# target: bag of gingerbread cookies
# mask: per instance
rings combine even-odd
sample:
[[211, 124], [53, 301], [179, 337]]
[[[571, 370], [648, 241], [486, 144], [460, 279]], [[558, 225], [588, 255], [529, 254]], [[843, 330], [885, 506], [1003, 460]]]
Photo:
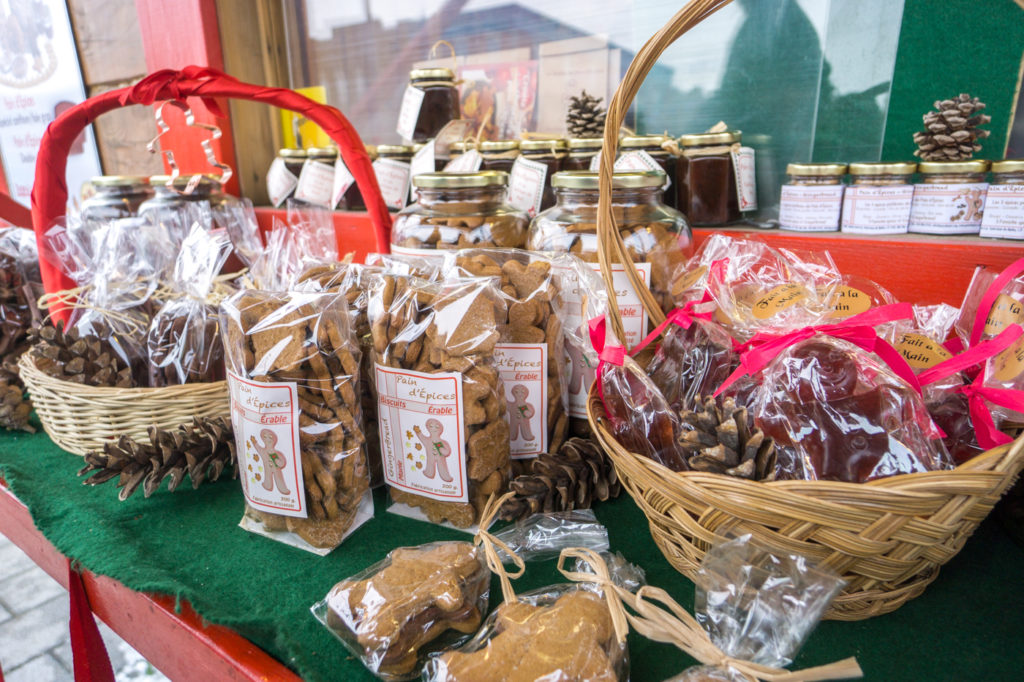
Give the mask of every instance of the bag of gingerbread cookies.
[[499, 325], [507, 316], [505, 301], [493, 279], [474, 278], [436, 283], [413, 277], [385, 274], [372, 278], [369, 312], [374, 349], [381, 450], [385, 476], [394, 504], [391, 510], [466, 529], [478, 523], [487, 497], [506, 491], [510, 477], [509, 433], [505, 394], [494, 353], [500, 337]]
[[338, 546], [344, 538], [373, 515], [359, 395], [359, 348], [352, 331], [344, 297], [339, 294], [307, 292], [271, 292], [251, 290], [239, 292], [222, 303], [220, 324], [225, 353], [236, 445], [246, 507], [241, 527], [321, 555]]

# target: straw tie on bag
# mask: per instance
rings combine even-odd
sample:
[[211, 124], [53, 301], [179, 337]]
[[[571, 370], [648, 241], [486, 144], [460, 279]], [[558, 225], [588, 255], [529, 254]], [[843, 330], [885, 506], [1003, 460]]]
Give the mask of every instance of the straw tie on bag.
[[[813, 682], [819, 680], [844, 679], [863, 677], [862, 672], [855, 658], [851, 657], [831, 664], [795, 671], [790, 671], [731, 657], [714, 644], [709, 635], [691, 614], [681, 606], [663, 589], [648, 585], [643, 586], [635, 594], [613, 583], [605, 561], [596, 553], [586, 548], [570, 548], [562, 551], [557, 569], [569, 580], [579, 583], [596, 583], [607, 600], [615, 624], [617, 617], [622, 618], [638, 633], [655, 641], [672, 644], [703, 664], [734, 669], [750, 679], [771, 682]], [[595, 573], [583, 573], [567, 570], [566, 559], [583, 559]], [[658, 607], [655, 602], [661, 603], [665, 608]]]
[[[479, 529], [474, 538], [474, 545], [482, 547], [488, 568], [499, 577], [504, 601], [508, 603], [516, 602], [516, 596], [512, 587], [510, 578], [519, 578], [525, 571], [525, 563], [507, 544], [492, 534], [488, 530], [504, 502], [514, 496], [515, 492], [508, 492], [496, 500], [493, 493], [484, 508], [479, 525]], [[510, 574], [506, 569], [498, 553], [499, 549], [507, 555], [518, 570]]]

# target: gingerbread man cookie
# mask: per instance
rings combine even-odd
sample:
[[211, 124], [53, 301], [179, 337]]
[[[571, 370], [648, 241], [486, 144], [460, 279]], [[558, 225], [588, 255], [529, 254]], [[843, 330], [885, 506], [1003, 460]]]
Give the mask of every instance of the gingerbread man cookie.
[[520, 438], [524, 440], [533, 440], [535, 436], [532, 431], [530, 421], [536, 413], [534, 406], [527, 401], [529, 391], [526, 386], [519, 384], [512, 387], [510, 391], [514, 400], [509, 403], [509, 419], [511, 439], [516, 440]]
[[287, 463], [285, 456], [276, 449], [278, 438], [276, 434], [269, 429], [263, 429], [260, 433], [262, 444], [258, 443], [255, 436], [251, 436], [250, 443], [262, 462], [264, 471], [263, 488], [269, 492], [273, 491], [275, 487], [284, 495], [290, 495], [291, 493], [286, 484], [283, 473]]
[[443, 427], [437, 419], [429, 419], [425, 424], [428, 433], [423, 432], [418, 425], [414, 427], [414, 432], [424, 448], [426, 460], [423, 474], [428, 478], [434, 478], [436, 468], [436, 473], [445, 483], [453, 480], [447, 466], [446, 459], [453, 452], [449, 443], [441, 438]]

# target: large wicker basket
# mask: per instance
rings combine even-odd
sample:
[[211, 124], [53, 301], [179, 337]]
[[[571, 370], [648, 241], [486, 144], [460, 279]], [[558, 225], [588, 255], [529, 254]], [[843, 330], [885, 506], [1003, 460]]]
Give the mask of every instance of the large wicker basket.
[[[75, 285], [45, 253], [48, 247], [42, 235], [64, 213], [68, 190], [64, 179], [68, 154], [76, 136], [99, 116], [114, 109], [130, 105], [148, 105], [161, 100], [201, 99], [211, 108], [215, 97], [253, 100], [294, 111], [319, 125], [336, 143], [363, 196], [373, 225], [377, 250], [388, 253], [390, 218], [364, 145], [348, 120], [336, 109], [316, 102], [291, 90], [247, 84], [211, 69], [187, 67], [179, 71], [167, 70], [154, 73], [131, 87], [108, 91], [66, 110], [47, 127], [38, 151], [32, 199], [32, 219], [40, 251], [40, 269], [45, 290], [50, 294], [72, 289]], [[86, 386], [56, 379], [38, 370], [30, 354], [26, 353], [19, 363], [20, 372], [45, 430], [58, 445], [75, 454], [84, 454], [121, 435], [145, 438], [149, 425], [171, 428], [190, 422], [194, 416], [213, 417], [229, 414], [229, 402], [226, 381], [166, 387], [125, 389]], [[69, 310], [58, 301], [50, 309], [52, 318], [66, 322]]]
[[[621, 481], [648, 518], [652, 536], [670, 564], [692, 579], [705, 553], [715, 541], [733, 533], [750, 533], [757, 544], [769, 551], [799, 553], [830, 566], [842, 574], [848, 583], [825, 616], [832, 619], [858, 620], [890, 612], [921, 593], [937, 576], [939, 567], [955, 555], [1024, 467], [1024, 438], [982, 454], [953, 470], [898, 476], [862, 484], [821, 481], [781, 481], [765, 483], [700, 472], [674, 472], [653, 461], [623, 448], [613, 437], [601, 403], [592, 388], [588, 405], [588, 419], [602, 446], [609, 453]], [[609, 207], [612, 167], [617, 142], [616, 132], [639, 86], [661, 52], [679, 36], [725, 3], [721, 0], [693, 0], [639, 51], [609, 105], [601, 167], [601, 202], [598, 215], [599, 252], [603, 275], [610, 291], [609, 322], [619, 338], [623, 338], [608, 263], [630, 260]], [[665, 315], [636, 277], [633, 283], [653, 321], [660, 322]]]

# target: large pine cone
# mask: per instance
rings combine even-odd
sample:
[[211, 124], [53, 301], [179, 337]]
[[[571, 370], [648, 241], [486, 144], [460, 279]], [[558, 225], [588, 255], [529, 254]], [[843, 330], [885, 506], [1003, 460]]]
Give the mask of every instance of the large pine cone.
[[691, 470], [718, 473], [755, 480], [770, 480], [774, 479], [775, 459], [774, 441], [754, 426], [746, 407], [738, 405], [733, 398], [725, 398], [719, 406], [714, 397], [708, 396], [695, 401], [693, 409], [681, 411], [680, 416], [685, 428], [678, 440]]
[[82, 336], [75, 330], [65, 333], [62, 322], [58, 322], [56, 326], [46, 325], [31, 330], [30, 339], [34, 342], [31, 351], [39, 370], [57, 379], [93, 386], [129, 388], [134, 386], [131, 370], [120, 357], [109, 342], [91, 334]]
[[985, 108], [985, 104], [967, 94], [961, 94], [955, 98], [934, 102], [935, 109], [922, 116], [926, 130], [914, 134], [914, 142], [919, 146], [914, 154], [926, 161], [949, 161], [970, 159], [981, 147], [977, 140], [987, 138], [991, 132], [978, 127], [991, 121], [988, 115], [977, 113]]
[[603, 99], [588, 95], [584, 89], [579, 96], [572, 96], [566, 119], [568, 131], [571, 137], [578, 138], [597, 138], [603, 136], [606, 114], [605, 109], [599, 106]]

